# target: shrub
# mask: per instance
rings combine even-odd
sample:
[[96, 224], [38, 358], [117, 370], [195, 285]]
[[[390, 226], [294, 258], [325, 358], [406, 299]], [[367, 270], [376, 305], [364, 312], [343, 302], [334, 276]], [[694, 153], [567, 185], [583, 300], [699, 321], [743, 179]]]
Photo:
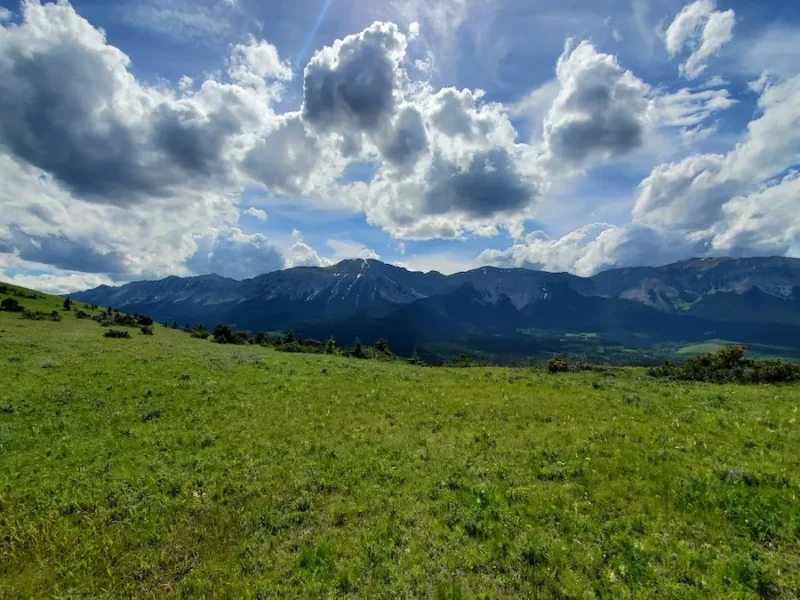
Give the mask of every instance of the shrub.
[[39, 297], [36, 292], [27, 293], [22, 290], [9, 290], [9, 293], [13, 291], [13, 295], [16, 297], [26, 299], [31, 299], [35, 300]]
[[472, 358], [465, 354], [460, 354], [450, 361], [446, 366], [458, 368], [466, 368], [478, 366], [481, 364]]
[[376, 352], [382, 355], [387, 356], [392, 356], [393, 354], [389, 347], [388, 343], [385, 339], [381, 338], [374, 344], [374, 348]]
[[291, 353], [306, 353], [307, 349], [302, 345], [295, 341], [295, 342], [279, 344], [276, 348], [277, 351]]
[[213, 341], [220, 344], [235, 344], [242, 345], [250, 343], [249, 336], [246, 332], [242, 331], [238, 332], [234, 332], [230, 327], [226, 325], [218, 324], [215, 328], [213, 334], [214, 338]]
[[426, 363], [419, 354], [418, 350], [419, 349], [415, 348], [411, 356], [408, 360], [409, 364], [416, 365], [423, 365]]
[[233, 333], [230, 327], [226, 325], [218, 324], [215, 328], [213, 332], [214, 339], [212, 340], [216, 343], [223, 344], [228, 344], [233, 343]]
[[8, 312], [23, 312], [24, 308], [16, 299], [12, 298], [6, 298], [0, 302], [0, 310]]
[[334, 354], [336, 351], [336, 344], [335, 340], [333, 336], [331, 336], [328, 340], [325, 346], [325, 353], [328, 354]]
[[549, 360], [547, 364], [547, 371], [550, 373], [562, 373], [571, 372], [573, 369], [572, 365], [566, 357], [559, 355], [554, 355]]
[[355, 358], [360, 359], [366, 359], [367, 355], [363, 349], [361, 341], [357, 337], [354, 348], [351, 355]]
[[91, 315], [83, 310], [78, 310], [75, 314], [76, 318], [79, 319], [91, 319], [92, 317]]
[[107, 338], [122, 339], [130, 339], [130, 335], [128, 331], [109, 329], [103, 336]]
[[130, 315], [110, 312], [103, 312], [93, 317], [101, 326], [108, 327], [118, 326], [127, 327], [138, 327], [140, 326], [137, 320]]
[[139, 326], [146, 326], [150, 327], [154, 324], [154, 320], [150, 317], [145, 315], [139, 315], [135, 317], [137, 322]]
[[567, 357], [562, 355], [554, 355], [549, 360], [546, 367], [548, 372], [552, 374], [559, 373], [574, 373], [588, 371], [598, 371], [603, 372], [607, 370], [604, 367], [592, 365], [579, 360], [575, 361], [571, 360]]
[[140, 330], [143, 335], [149, 336], [153, 336], [154, 334], [153, 327], [151, 326], [142, 326]]
[[73, 302], [72, 301], [68, 296], [64, 301], [63, 303], [63, 307], [65, 311], [71, 311]]
[[660, 367], [654, 367], [649, 370], [649, 376], [688, 381], [697, 381], [711, 383], [779, 383], [800, 381], [800, 364], [793, 363], [777, 359], [755, 360], [745, 358], [746, 346], [736, 345], [719, 349], [716, 353], [700, 355], [687, 360], [682, 366], [666, 362]]
[[197, 328], [192, 330], [190, 334], [192, 338], [201, 339], [207, 339], [210, 335], [208, 331], [205, 327], [201, 325]]
[[21, 315], [21, 319], [41, 321], [48, 320], [57, 322], [62, 320], [62, 318], [58, 311], [53, 311], [49, 313], [38, 311], [34, 311], [24, 310]]
[[234, 334], [233, 339], [233, 343], [239, 345], [245, 345], [250, 344], [249, 334], [245, 331], [239, 331]]

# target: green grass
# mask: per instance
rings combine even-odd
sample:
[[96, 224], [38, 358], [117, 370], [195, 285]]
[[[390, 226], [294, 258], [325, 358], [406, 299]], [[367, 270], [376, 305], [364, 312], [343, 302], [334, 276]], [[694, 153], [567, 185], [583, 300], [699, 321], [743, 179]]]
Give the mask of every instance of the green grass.
[[[535, 369], [427, 368], [330, 356], [285, 354], [253, 346], [221, 346], [158, 326], [152, 338], [131, 329], [132, 340], [105, 339], [100, 325], [64, 312], [62, 322], [27, 321], [7, 312], [0, 317], [0, 598], [403, 598], [796, 598], [800, 596], [800, 443], [798, 386], [722, 386], [661, 382], [633, 369], [553, 376]], [[52, 311], [60, 299], [19, 300], [30, 309]]]

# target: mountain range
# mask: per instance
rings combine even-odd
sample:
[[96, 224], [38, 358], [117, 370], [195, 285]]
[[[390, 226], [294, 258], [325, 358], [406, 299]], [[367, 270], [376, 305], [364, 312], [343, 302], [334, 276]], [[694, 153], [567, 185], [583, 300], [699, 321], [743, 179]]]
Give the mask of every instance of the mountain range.
[[397, 350], [407, 354], [420, 347], [520, 356], [559, 351], [578, 341], [600, 349], [610, 346], [647, 349], [666, 344], [678, 345], [716, 339], [735, 341], [793, 352], [800, 349], [800, 259], [771, 257], [693, 259], [660, 267], [639, 267], [608, 270], [587, 278], [561, 273], [487, 267], [447, 276], [437, 272], [414, 272], [374, 260], [350, 259], [330, 267], [298, 267], [239, 281], [214, 275], [135, 282], [118, 287], [103, 286], [71, 295], [74, 300], [147, 314], [157, 319], [212, 327], [219, 322], [250, 331], [288, 331], [325, 340], [331, 335], [348, 344], [357, 337], [368, 343], [384, 337]]

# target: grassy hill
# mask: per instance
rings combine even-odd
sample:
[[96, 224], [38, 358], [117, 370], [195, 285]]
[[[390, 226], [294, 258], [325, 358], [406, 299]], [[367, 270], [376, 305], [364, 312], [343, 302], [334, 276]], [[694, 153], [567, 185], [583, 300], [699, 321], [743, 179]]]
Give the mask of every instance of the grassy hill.
[[536, 369], [432, 368], [323, 355], [293, 355], [253, 346], [220, 346], [158, 325], [152, 338], [131, 329], [131, 339], [104, 339], [101, 325], [62, 311], [60, 297], [17, 298], [29, 310], [61, 311], [61, 322], [25, 320], [19, 314], [0, 311], [0, 598], [279, 598], [283, 597], [434, 598], [796, 598], [800, 596], [800, 446], [798, 386], [719, 386], [658, 381], [634, 369], [555, 376]]

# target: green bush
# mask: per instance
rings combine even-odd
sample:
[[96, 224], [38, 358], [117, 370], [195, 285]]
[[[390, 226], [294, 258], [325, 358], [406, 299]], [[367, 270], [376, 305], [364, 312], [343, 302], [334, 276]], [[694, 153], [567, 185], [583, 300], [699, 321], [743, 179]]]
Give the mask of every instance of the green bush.
[[695, 381], [720, 384], [725, 383], [738, 383], [742, 384], [759, 383], [780, 383], [800, 381], [800, 364], [777, 359], [755, 360], [745, 358], [746, 348], [743, 344], [720, 348], [716, 353], [700, 355], [687, 360], [683, 365], [677, 365], [667, 362], [660, 367], [654, 367], [649, 370], [649, 376], [687, 381]]
[[355, 346], [351, 354], [352, 357], [359, 359], [364, 359], [368, 358], [368, 357], [362, 346], [361, 340], [357, 338], [356, 341]]
[[201, 325], [196, 328], [191, 328], [188, 332], [192, 338], [201, 339], [207, 339], [210, 334], [208, 330], [202, 325]]
[[19, 304], [17, 300], [13, 298], [6, 298], [0, 302], [0, 310], [7, 312], [22, 312], [25, 310], [23, 306]]
[[27, 320], [34, 320], [38, 321], [49, 320], [57, 322], [62, 320], [62, 318], [58, 311], [52, 311], [51, 313], [47, 313], [39, 311], [34, 311], [24, 310], [21, 315], [21, 318]]
[[153, 327], [151, 326], [142, 326], [140, 330], [143, 335], [149, 336], [153, 336], [154, 334]]
[[219, 324], [214, 328], [213, 335], [213, 342], [220, 344], [230, 344], [234, 343], [233, 339], [233, 332], [231, 328], [226, 325]]
[[465, 368], [480, 366], [480, 363], [466, 354], [461, 354], [456, 356], [453, 360], [446, 364], [448, 367]]
[[105, 333], [104, 337], [108, 338], [119, 339], [130, 339], [130, 333], [127, 331], [111, 329]]
[[560, 355], [556, 355], [551, 357], [547, 364], [547, 371], [550, 373], [565, 373], [575, 371], [573, 364], [565, 357]]
[[116, 312], [103, 312], [91, 318], [104, 327], [140, 327], [138, 320], [132, 316], [127, 314], [123, 314]]
[[213, 334], [214, 337], [213, 342], [221, 344], [228, 344], [245, 345], [250, 343], [249, 334], [244, 331], [235, 332], [227, 325], [218, 324], [215, 328]]

